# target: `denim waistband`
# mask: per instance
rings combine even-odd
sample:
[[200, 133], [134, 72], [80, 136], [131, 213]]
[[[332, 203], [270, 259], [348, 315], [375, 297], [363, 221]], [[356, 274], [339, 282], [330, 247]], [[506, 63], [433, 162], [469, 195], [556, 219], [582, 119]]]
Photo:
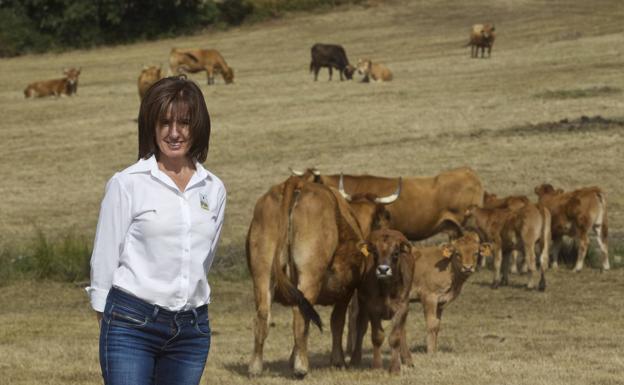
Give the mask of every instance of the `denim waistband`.
[[208, 305], [203, 305], [194, 309], [179, 311], [172, 311], [157, 305], [151, 304], [131, 294], [125, 292], [117, 288], [113, 287], [109, 292], [107, 299], [107, 302], [117, 305], [129, 307], [134, 310], [154, 319], [158, 317], [169, 318], [171, 319], [183, 317], [197, 317], [208, 313]]

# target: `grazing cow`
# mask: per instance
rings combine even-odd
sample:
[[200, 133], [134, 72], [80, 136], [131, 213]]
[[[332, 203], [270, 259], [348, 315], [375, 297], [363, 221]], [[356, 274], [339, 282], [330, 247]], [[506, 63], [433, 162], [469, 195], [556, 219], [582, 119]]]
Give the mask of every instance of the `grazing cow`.
[[552, 213], [552, 231], [553, 243], [552, 247], [553, 267], [557, 267], [560, 250], [563, 236], [568, 236], [578, 240], [579, 244], [575, 269], [577, 273], [582, 269], [589, 245], [589, 231], [593, 230], [602, 253], [602, 270], [610, 270], [608, 251], [608, 229], [607, 200], [606, 193], [597, 187], [583, 188], [568, 192], [559, 189], [555, 190], [551, 184], [544, 184], [535, 188], [535, 192], [539, 198], [539, 202], [546, 206]]
[[[461, 237], [441, 246], [435, 246], [414, 248], [413, 252], [415, 257], [413, 281], [410, 296], [412, 301], [422, 302], [427, 330], [427, 353], [433, 353], [437, 352], [437, 339], [440, 327], [442, 313], [446, 305], [453, 301], [460, 293], [464, 283], [475, 270], [478, 257], [491, 253], [491, 245], [482, 242], [476, 233], [467, 231]], [[406, 340], [404, 340], [405, 349], [408, 349]]]
[[401, 361], [406, 365], [413, 365], [410, 351], [400, 342], [405, 341], [405, 324], [409, 307], [409, 297], [412, 286], [412, 278], [414, 274], [414, 258], [411, 244], [399, 231], [383, 229], [372, 232], [366, 242], [361, 245], [361, 251], [366, 257], [366, 268], [362, 281], [357, 290], [359, 309], [357, 317], [357, 336], [351, 360], [351, 365], [359, 365], [361, 361], [362, 349], [362, 342], [368, 321], [371, 323], [371, 336], [373, 347], [373, 368], [382, 368], [381, 346], [384, 340], [384, 333], [381, 320], [391, 320], [392, 325], [389, 337], [389, 344], [392, 349], [392, 356], [389, 369], [391, 373], [400, 373]]
[[528, 204], [520, 208], [515, 209], [505, 208], [481, 208], [473, 206], [467, 210], [464, 227], [470, 230], [476, 231], [485, 239], [493, 243], [494, 251], [494, 276], [492, 287], [496, 288], [501, 284], [508, 285], [508, 270], [506, 265], [502, 270], [503, 276], [501, 281], [501, 269], [503, 262], [503, 257], [507, 257], [514, 250], [522, 252], [526, 261], [529, 273], [527, 288], [531, 289], [535, 287], [536, 273], [536, 261], [535, 248], [538, 244], [541, 250], [540, 259], [540, 279], [538, 288], [542, 292], [545, 288], [545, 269], [547, 268], [551, 220], [550, 212], [541, 204]]
[[377, 82], [385, 82], [393, 80], [393, 74], [384, 64], [380, 63], [374, 63], [369, 59], [358, 59], [357, 72], [364, 75], [362, 82], [369, 82], [370, 77]]
[[[351, 207], [338, 191], [320, 184], [306, 182], [303, 178], [292, 176], [284, 183], [274, 186], [257, 201], [247, 237], [246, 249], [248, 266], [253, 280], [256, 309], [254, 350], [249, 367], [250, 375], [261, 374], [263, 362], [263, 346], [268, 333], [269, 311], [273, 300], [288, 306], [298, 305], [293, 310], [293, 324], [295, 343], [291, 357], [291, 363], [297, 376], [302, 378], [308, 372], [307, 341], [310, 319], [320, 327], [320, 319], [310, 304], [334, 305], [331, 318], [332, 344], [331, 364], [337, 366], [345, 366], [344, 353], [342, 347], [342, 336], [347, 306], [365, 268], [365, 262], [358, 245], [378, 222], [375, 218], [365, 221], [355, 215], [354, 210], [379, 215], [378, 204], [389, 204], [391, 200], [398, 198], [398, 191], [393, 198], [384, 197], [369, 201], [366, 195], [361, 196], [368, 208], [353, 206], [356, 200], [352, 198]], [[371, 227], [365, 229], [364, 223]]]
[[329, 72], [329, 80], [332, 79], [333, 68], [336, 68], [339, 72], [341, 81], [344, 81], [343, 74], [347, 79], [351, 80], [355, 69], [352, 65], [350, 65], [345, 51], [343, 47], [339, 45], [317, 43], [311, 47], [311, 55], [310, 72], [314, 71], [314, 80], [316, 81], [321, 67], [327, 67]]
[[77, 93], [78, 78], [82, 69], [70, 68], [63, 71], [65, 78], [51, 80], [34, 82], [28, 85], [24, 91], [25, 98], [36, 97], [54, 96], [58, 97], [64, 94], [70, 96]]
[[228, 66], [220, 52], [214, 49], [184, 49], [172, 48], [169, 58], [170, 70], [173, 74], [190, 73], [194, 73], [206, 71], [208, 85], [214, 84], [214, 74], [220, 72], [226, 84], [232, 83], [234, 78], [234, 73], [233, 68]]
[[148, 88], [153, 84], [162, 78], [161, 66], [158, 67], [154, 66], [144, 66], [140, 75], [138, 79], [138, 89], [140, 100], [142, 100]]
[[479, 47], [481, 50], [481, 57], [484, 58], [485, 49], [488, 48], [488, 57], [491, 57], [491, 52], [493, 44], [495, 40], [495, 28], [493, 24], [475, 24], [472, 28], [470, 35], [470, 39], [467, 45], [471, 47], [471, 58], [477, 58], [478, 56]]
[[[443, 231], [448, 231], [455, 235], [456, 229], [461, 225], [466, 209], [472, 205], [482, 206], [484, 190], [478, 175], [469, 167], [464, 167], [443, 172], [433, 177], [415, 177], [403, 178], [400, 197], [386, 208], [390, 215], [390, 228], [399, 231], [412, 241], [422, 240]], [[365, 175], [344, 175], [344, 188], [352, 194], [369, 192], [379, 196], [387, 195], [396, 188], [398, 179]], [[295, 175], [309, 176], [310, 179], [328, 186], [337, 187], [339, 183], [340, 175], [323, 175], [314, 170], [304, 172], [292, 170]], [[448, 226], [449, 222], [456, 226]]]

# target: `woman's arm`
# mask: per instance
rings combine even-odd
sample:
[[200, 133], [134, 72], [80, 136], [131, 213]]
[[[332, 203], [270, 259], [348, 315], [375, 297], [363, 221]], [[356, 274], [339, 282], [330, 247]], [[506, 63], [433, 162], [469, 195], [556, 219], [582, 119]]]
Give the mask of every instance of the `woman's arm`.
[[90, 296], [93, 309], [97, 312], [103, 312], [108, 292], [112, 285], [113, 275], [119, 264], [119, 260], [124, 244], [125, 237], [131, 222], [131, 206], [130, 197], [119, 179], [119, 174], [115, 174], [107, 184], [105, 195], [102, 201], [96, 232], [93, 251], [91, 259], [91, 285], [86, 289]]

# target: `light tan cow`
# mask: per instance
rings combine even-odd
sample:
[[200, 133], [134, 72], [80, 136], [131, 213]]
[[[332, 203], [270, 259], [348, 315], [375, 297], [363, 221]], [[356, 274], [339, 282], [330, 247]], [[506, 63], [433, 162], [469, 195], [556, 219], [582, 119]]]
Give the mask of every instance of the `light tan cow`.
[[[414, 272], [410, 297], [412, 301], [418, 301], [422, 303], [427, 330], [427, 353], [433, 353], [437, 352], [437, 341], [441, 323], [442, 312], [448, 304], [458, 297], [464, 284], [471, 274], [475, 271], [478, 258], [490, 255], [492, 251], [490, 244], [482, 243], [478, 235], [473, 232], [466, 232], [461, 237], [441, 246], [414, 247], [413, 252], [415, 257]], [[406, 339], [403, 338], [404, 349], [408, 349]]]
[[358, 247], [378, 221], [374, 218], [362, 218], [367, 212], [369, 216], [382, 216], [378, 206], [391, 203], [392, 199], [384, 197], [370, 201], [365, 194], [360, 197], [362, 206], [353, 206], [357, 203], [354, 197], [349, 204], [338, 190], [320, 184], [307, 182], [302, 178], [292, 176], [284, 183], [274, 186], [257, 201], [247, 237], [247, 262], [253, 281], [256, 309], [254, 350], [249, 366], [249, 375], [258, 375], [262, 372], [264, 343], [268, 333], [268, 322], [272, 301], [293, 307], [293, 329], [295, 342], [290, 361], [297, 377], [306, 376], [309, 366], [307, 348], [310, 319], [320, 327], [321, 321], [312, 304], [333, 305], [331, 320], [332, 343], [331, 365], [345, 366], [342, 338], [347, 306], [365, 268], [366, 261]]
[[207, 77], [207, 81], [209, 85], [214, 84], [214, 74], [220, 72], [226, 84], [232, 83], [234, 79], [234, 72], [232, 67], [229, 67], [220, 52], [214, 49], [186, 49], [172, 48], [169, 57], [170, 70], [173, 74], [190, 73], [194, 73], [206, 71]]
[[70, 96], [77, 93], [78, 78], [82, 68], [68, 68], [63, 71], [64, 78], [42, 81], [33, 82], [25, 88], [24, 93], [25, 98], [36, 97], [54, 96], [58, 97], [64, 94]]
[[503, 261], [509, 261], [509, 254], [515, 250], [523, 253], [528, 267], [529, 277], [527, 285], [529, 289], [535, 288], [537, 279], [536, 270], [536, 245], [540, 248], [540, 276], [538, 288], [541, 292], [546, 288], [545, 276], [545, 270], [548, 264], [548, 256], [550, 236], [551, 216], [549, 211], [541, 204], [528, 204], [515, 210], [507, 208], [481, 208], [474, 205], [467, 210], [463, 226], [464, 228], [478, 232], [484, 240], [491, 242], [494, 249], [494, 276], [492, 287], [496, 288], [500, 285], [508, 285], [508, 270], [506, 266], [502, 270], [502, 280], [501, 271]]
[[535, 192], [539, 198], [539, 202], [546, 206], [552, 213], [552, 234], [553, 240], [552, 251], [553, 267], [557, 266], [563, 236], [568, 236], [578, 240], [579, 246], [575, 268], [577, 272], [582, 270], [589, 245], [589, 231], [593, 230], [602, 253], [602, 270], [610, 270], [608, 247], [608, 230], [607, 197], [605, 192], [598, 187], [583, 188], [568, 192], [559, 189], [555, 189], [549, 184], [544, 184], [535, 188]]
[[495, 32], [495, 28], [493, 24], [475, 24], [472, 28], [470, 34], [469, 42], [467, 45], [471, 47], [471, 58], [477, 58], [478, 56], [479, 49], [481, 49], [481, 56], [483, 59], [485, 52], [486, 47], [488, 51], [488, 57], [491, 57], [491, 52], [496, 36]]
[[393, 75], [388, 67], [381, 63], [374, 63], [369, 59], [359, 59], [356, 67], [358, 72], [359, 73], [364, 75], [363, 82], [367, 82], [371, 79], [377, 82], [387, 82], [393, 80]]
[[142, 100], [148, 88], [163, 77], [161, 70], [162, 66], [144, 66], [138, 78], [138, 89], [140, 100]]

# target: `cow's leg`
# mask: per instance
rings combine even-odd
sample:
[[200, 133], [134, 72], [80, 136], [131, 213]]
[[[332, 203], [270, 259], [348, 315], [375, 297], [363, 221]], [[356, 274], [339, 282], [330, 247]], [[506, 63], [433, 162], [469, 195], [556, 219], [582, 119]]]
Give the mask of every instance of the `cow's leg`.
[[314, 81], [317, 81], [318, 76], [320, 69], [320, 67], [318, 66], [314, 66], [313, 71], [314, 69]]
[[370, 319], [371, 325], [371, 339], [373, 347], [373, 360], [372, 367], [376, 369], [382, 369], [383, 365], [381, 353], [381, 347], [383, 343], [385, 337], [383, 329], [381, 323], [381, 319], [376, 315], [371, 315]]
[[329, 73], [329, 81], [331, 81], [332, 80], [333, 70], [331, 66], [328, 67]]
[[342, 70], [339, 68], [337, 68], [339, 72], [340, 77], [340, 81], [344, 81], [343, 70]]
[[302, 379], [307, 373], [309, 368], [309, 364], [307, 350], [307, 343], [309, 332], [309, 321], [304, 318], [298, 307], [293, 307], [293, 322], [294, 346], [291, 358], [295, 376]]
[[[392, 319], [392, 328], [388, 339], [392, 352], [391, 361], [389, 369], [390, 372], [395, 374], [400, 372], [401, 364], [401, 357], [404, 353], [401, 351], [403, 336], [405, 333], [405, 326], [407, 315], [407, 308], [409, 304], [409, 303], [400, 304]], [[407, 353], [409, 362], [411, 362], [411, 355], [408, 349]]]
[[552, 246], [549, 252], [551, 261], [551, 265], [550, 265], [552, 269], [558, 269], [558, 263], [561, 249], [563, 242], [563, 240], [561, 236], [552, 239]]
[[500, 282], [501, 286], [507, 286], [509, 283], [509, 274], [511, 258], [511, 252], [509, 251], [503, 251], [502, 254], [501, 273], [501, 277], [502, 275]]
[[[346, 354], [350, 356], [352, 355], [354, 347], [357, 334], [357, 326], [359, 310], [359, 302], [357, 296], [357, 291], [353, 294], [348, 310], [348, 328], [347, 339]], [[366, 332], [367, 322], [364, 327], [364, 335]]]
[[437, 338], [439, 331], [440, 327], [441, 309], [438, 309], [437, 298], [433, 297], [434, 298], [427, 298], [423, 303], [423, 307], [424, 311], [427, 330], [427, 353], [431, 354], [437, 352]]
[[403, 327], [401, 335], [401, 359], [403, 364], [407, 366], [413, 367], [414, 366], [410, 349], [409, 350], [409, 345], [407, 341], [406, 329], [407, 328]]
[[212, 66], [208, 67], [206, 67], [207, 79], [207, 84], [210, 85], [214, 84], [214, 70]]
[[594, 231], [596, 234], [596, 238], [602, 253], [602, 270], [609, 270], [610, 268], [609, 255], [607, 243], [608, 241], [607, 237], [608, 231], [606, 220], [603, 217], [603, 222], [593, 226]]
[[497, 288], [498, 288], [500, 284], [501, 274], [501, 269], [503, 257], [502, 252], [502, 248], [499, 244], [495, 244], [495, 248], [496, 250], [494, 254], [494, 278], [492, 284], [492, 288], [496, 289]]
[[356, 320], [354, 333], [355, 337], [353, 345], [353, 350], [351, 355], [350, 366], [357, 366], [361, 364], [362, 348], [362, 344], [364, 336], [365, 335], [368, 323], [368, 317], [365, 304], [360, 302], [359, 298], [354, 301], [358, 303], [358, 311], [355, 316]]
[[269, 329], [269, 322], [271, 302], [271, 292], [269, 286], [269, 278], [262, 280], [259, 279], [254, 282], [254, 289], [256, 309], [256, 317], [254, 323], [254, 330], [255, 338], [253, 354], [248, 368], [250, 376], [258, 375], [262, 372], [263, 362], [263, 351], [264, 343], [268, 335]]
[[349, 301], [348, 299], [343, 301], [337, 302], [334, 306], [331, 317], [332, 345], [332, 350], [330, 362], [332, 366], [338, 367], [342, 367], [346, 366], [344, 352], [342, 346], [342, 339], [345, 322], [345, 317]]
[[531, 240], [524, 241], [524, 251], [525, 259], [527, 263], [528, 267], [528, 275], [529, 273], [528, 279], [527, 288], [531, 289], [535, 288], [537, 276], [536, 272], [536, 268], [535, 241]]
[[510, 269], [510, 273], [513, 274], [518, 274], [518, 267], [517, 269], [518, 261], [518, 254], [519, 254], [518, 250], [513, 250], [511, 253]]
[[576, 265], [574, 269], [575, 272], [580, 272], [582, 269], [584, 264], [584, 260], [588, 250], [589, 242], [588, 230], [583, 228], [584, 229], [579, 229], [579, 235], [580, 233], [578, 251]]

